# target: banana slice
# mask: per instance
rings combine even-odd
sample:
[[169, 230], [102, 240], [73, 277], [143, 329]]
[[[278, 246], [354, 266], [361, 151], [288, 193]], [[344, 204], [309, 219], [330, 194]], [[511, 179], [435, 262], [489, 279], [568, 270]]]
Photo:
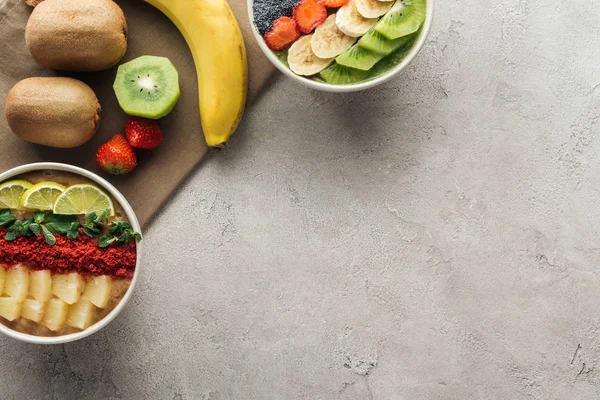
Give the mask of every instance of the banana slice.
[[339, 29], [340, 30], [347, 35], [353, 37], [358, 37], [363, 35], [377, 23], [378, 19], [376, 18], [364, 18], [358, 11], [355, 4], [355, 0], [350, 0], [337, 11], [336, 16], [336, 24]]
[[336, 15], [332, 14], [326, 19], [324, 23], [317, 27], [311, 41], [312, 50], [318, 57], [325, 58], [330, 58], [335, 57], [343, 52], [352, 46], [356, 40], [356, 38], [347, 35], [339, 29], [336, 23]]
[[356, 7], [358, 11], [363, 17], [368, 18], [377, 18], [384, 14], [392, 8], [394, 1], [365, 0], [356, 0]]
[[311, 47], [311, 41], [313, 34], [309, 35], [303, 36], [292, 45], [289, 50], [287, 59], [290, 69], [297, 75], [309, 76], [318, 73], [330, 64], [333, 58], [320, 58], [315, 55]]

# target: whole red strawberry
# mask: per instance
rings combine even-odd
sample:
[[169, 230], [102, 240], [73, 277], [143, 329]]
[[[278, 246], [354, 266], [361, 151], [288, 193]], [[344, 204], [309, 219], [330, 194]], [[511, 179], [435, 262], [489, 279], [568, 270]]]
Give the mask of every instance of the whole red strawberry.
[[158, 122], [155, 120], [133, 116], [128, 119], [125, 128], [125, 132], [131, 146], [137, 148], [151, 150], [156, 148], [161, 143], [163, 135], [160, 129]]
[[126, 174], [132, 171], [137, 166], [137, 159], [132, 147], [127, 141], [123, 135], [117, 134], [110, 140], [99, 148], [96, 157], [96, 163], [101, 169], [109, 173], [117, 175]]

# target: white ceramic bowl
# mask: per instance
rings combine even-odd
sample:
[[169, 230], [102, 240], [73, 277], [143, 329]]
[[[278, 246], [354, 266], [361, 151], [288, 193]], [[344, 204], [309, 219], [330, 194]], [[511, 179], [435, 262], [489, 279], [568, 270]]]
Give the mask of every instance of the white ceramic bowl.
[[[39, 344], [57, 344], [75, 341], [86, 337], [100, 330], [109, 324], [123, 309], [133, 293], [134, 288], [139, 276], [141, 261], [141, 242], [137, 242], [137, 253], [136, 268], [129, 288], [119, 303], [110, 313], [101, 320], [83, 331], [67, 335], [52, 337], [42, 337], [21, 333], [13, 330], [0, 323], [0, 331], [8, 336], [25, 342]], [[57, 163], [34, 163], [17, 167], [0, 174], [0, 182], [5, 181], [15, 176], [34, 171], [45, 170], [55, 170], [64, 171], [79, 175], [92, 181], [111, 195], [122, 207], [128, 219], [135, 231], [142, 232], [137, 218], [131, 206], [122, 194], [112, 185], [107, 181], [99, 176], [91, 172], [81, 168], [65, 164]]]
[[378, 85], [388, 80], [399, 73], [411, 63], [423, 46], [429, 33], [433, 20], [434, 0], [427, 0], [427, 10], [426, 19], [417, 39], [410, 51], [400, 63], [385, 73], [366, 81], [354, 84], [342, 85], [334, 85], [315, 81], [311, 79], [301, 76], [295, 74], [273, 54], [272, 50], [268, 48], [254, 23], [254, 14], [253, 10], [254, 0], [247, 0], [247, 7], [249, 18], [255, 39], [266, 56], [273, 64], [277, 68], [287, 76], [308, 87], [313, 89], [330, 92], [351, 92], [364, 90]]

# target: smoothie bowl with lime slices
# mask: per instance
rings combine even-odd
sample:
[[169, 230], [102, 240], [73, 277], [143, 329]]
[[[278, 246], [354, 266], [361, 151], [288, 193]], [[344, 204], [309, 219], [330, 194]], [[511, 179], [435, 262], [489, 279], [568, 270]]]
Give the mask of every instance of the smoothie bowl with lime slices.
[[431, 25], [434, 0], [249, 0], [248, 9], [258, 43], [269, 59], [284, 73], [312, 88], [330, 91], [351, 91], [362, 90], [376, 85], [390, 78], [408, 65], [423, 46]]
[[0, 175], [0, 331], [14, 338], [35, 343], [62, 343], [80, 339], [104, 327], [119, 313], [129, 298], [138, 275], [141, 237], [139, 223], [128, 202], [113, 186], [93, 173], [76, 167], [53, 163], [39, 163], [19, 167]]

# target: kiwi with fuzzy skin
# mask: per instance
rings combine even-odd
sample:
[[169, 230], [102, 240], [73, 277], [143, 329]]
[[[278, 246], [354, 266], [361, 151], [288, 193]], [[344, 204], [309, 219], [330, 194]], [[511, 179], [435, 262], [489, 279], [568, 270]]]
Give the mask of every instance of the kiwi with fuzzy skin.
[[64, 77], [43, 77], [39, 78], [30, 78], [20, 81], [9, 91], [6, 101], [6, 119], [13, 133], [22, 139], [34, 143], [57, 148], [70, 148], [82, 145], [90, 140], [96, 132], [99, 124], [100, 105], [96, 96], [90, 87], [78, 80]]
[[99, 71], [107, 69], [117, 64], [124, 55], [127, 48], [127, 27], [124, 15], [119, 6], [110, 0], [45, 0], [36, 6], [33, 10], [26, 26], [26, 44], [33, 58], [38, 64], [52, 69], [74, 71]]
[[158, 119], [164, 117], [174, 108], [180, 96], [178, 73], [175, 67], [168, 58], [146, 55], [135, 59], [119, 66], [113, 87], [120, 106], [129, 115]]

